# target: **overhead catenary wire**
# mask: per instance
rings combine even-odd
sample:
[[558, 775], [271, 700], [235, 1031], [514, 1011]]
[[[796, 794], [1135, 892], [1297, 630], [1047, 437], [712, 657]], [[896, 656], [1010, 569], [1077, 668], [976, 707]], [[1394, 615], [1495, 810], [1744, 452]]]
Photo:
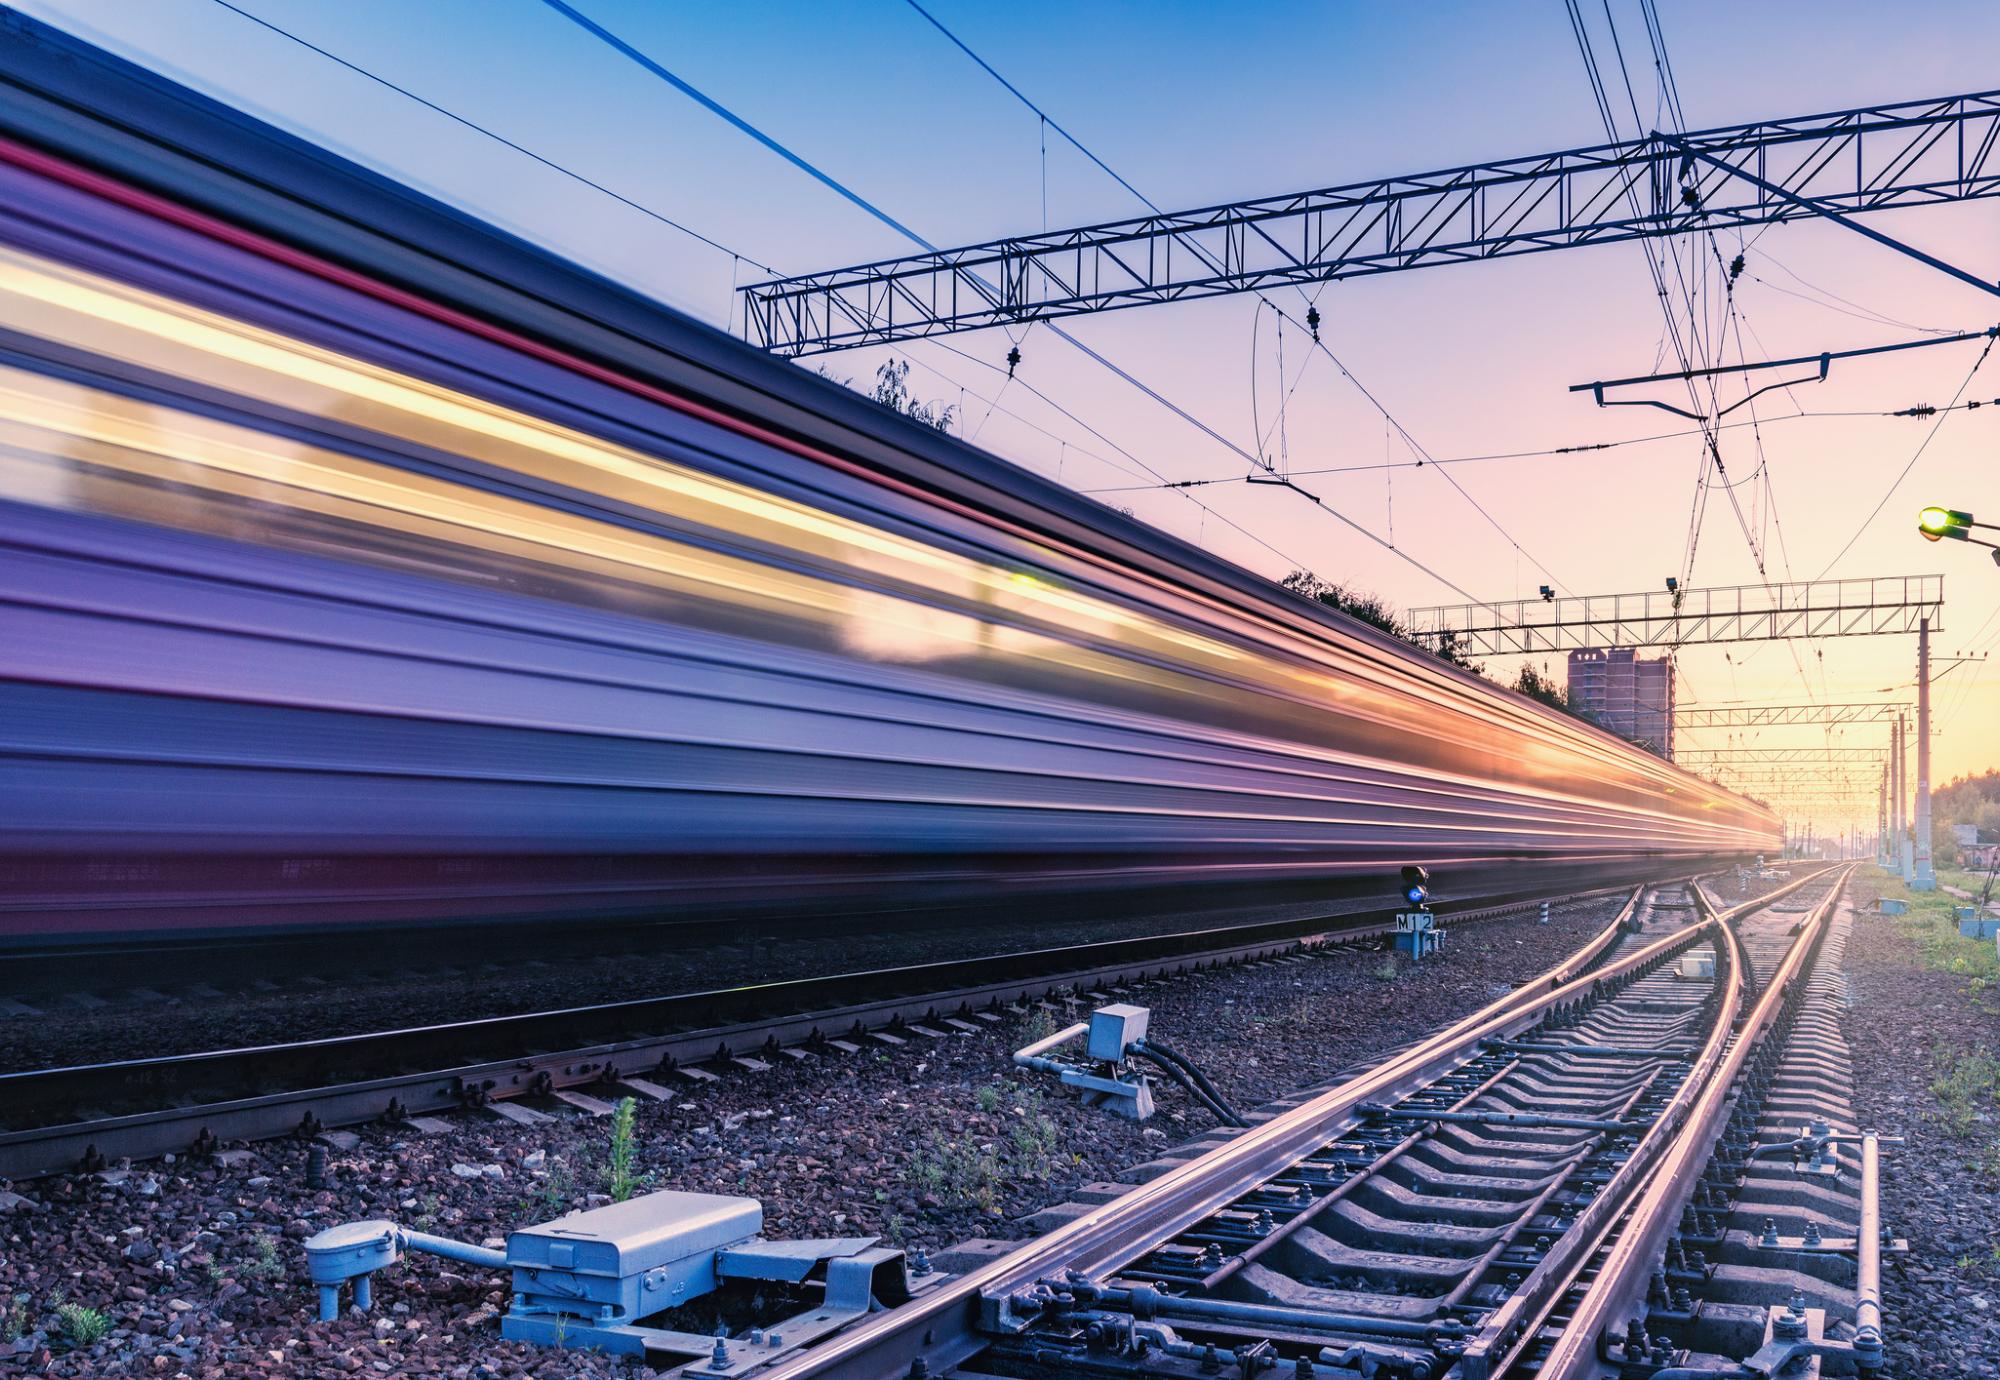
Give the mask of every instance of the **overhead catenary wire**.
[[[725, 243], [694, 230], [656, 210], [499, 133], [227, 0], [214, 0], [218, 5], [350, 72], [430, 110], [582, 185], [731, 257], [733, 277], [735, 263], [748, 263], [776, 277], [784, 271]], [[1218, 520], [1248, 540], [1294, 566], [1302, 565], [1298, 559], [1242, 526], [1217, 513]], [[1110, 444], [1107, 437], [1040, 391], [1028, 388], [1038, 399], [1099, 440]], [[991, 365], [941, 341], [932, 343], [984, 368]], [[1114, 462], [1055, 437], [1064, 445], [1117, 467]], [[1000, 411], [1048, 435], [1052, 434], [1003, 407]], [[927, 363], [925, 367], [956, 387], [959, 383]], [[1114, 446], [1130, 461], [1136, 458]], [[1142, 471], [1160, 477], [1149, 466]]]
[[[1295, 469], [1292, 476], [1302, 478], [1327, 475], [1430, 468], [1578, 455], [1682, 439], [1705, 434], [1701, 429], [1692, 427], [1615, 440], [1572, 444], [1526, 450], [1443, 457], [1426, 456], [1414, 460], [1373, 462]], [[1808, 410], [1720, 424], [1715, 430], [1724, 431], [1808, 420], [1926, 418], [1946, 412], [2000, 408], [2000, 398], [1956, 402], [1942, 406], [1919, 404], [1899, 409], [1838, 409]], [[1165, 487], [1198, 487], [1242, 482], [1243, 475], [1231, 474], [1132, 486], [1124, 489], [1090, 489], [1087, 493], [1132, 492]]]
[[[936, 253], [936, 246], [822, 170], [669, 71], [664, 66], [562, 0], [543, 0], [544, 4], [602, 42], [722, 118], [867, 213], [925, 249]], [[1252, 453], [1220, 433], [1192, 413], [1064, 329], [1051, 323], [1048, 330], [1079, 352], [1233, 453], [1254, 463]], [[1315, 500], [1320, 509], [1445, 587], [1471, 600], [1472, 593], [1404, 550], [1387, 544], [1382, 538], [1340, 512]]]
[[[910, 6], [957, 48], [1004, 87], [1012, 95], [1067, 140], [1108, 176], [1157, 214], [1160, 208], [1067, 130], [938, 19], [915, 0], [905, 0]], [[1405, 438], [1419, 454], [1424, 452], [1402, 425], [1333, 353], [1313, 329], [1311, 342], [1326, 354], [1340, 368], [1342, 373]], [[1527, 551], [1495, 518], [1454, 479], [1447, 474], [1445, 478], [1476, 512], [1498, 532], [1518, 554], [1525, 555], [1552, 580], [1561, 583], [1546, 565]], [[1256, 341], [1257, 316], [1253, 315], [1252, 332], [1252, 386], [1253, 434], [1257, 447], [1256, 453], [1245, 456], [1252, 465], [1268, 471], [1273, 468], [1270, 458], [1263, 453], [1265, 438], [1261, 430], [1261, 418], [1255, 399]], [[1278, 322], [1279, 379], [1283, 386], [1283, 326], [1289, 320], [1296, 328], [1300, 325], [1265, 294], [1258, 292], [1259, 311], [1268, 306], [1276, 315]], [[1279, 434], [1281, 455], [1288, 461], [1285, 417], [1291, 389], [1287, 389], [1281, 396], [1275, 425]], [[1384, 542], [1332, 509], [1325, 509], [1394, 552], [1402, 552], [1391, 542]], [[1462, 595], [1466, 591], [1448, 581], [1443, 581]], [[1308, 494], [1308, 498], [1325, 508], [1322, 501]], [[1420, 566], [1435, 578], [1442, 580], [1436, 573]], [[1206, 259], [1206, 253], [1197, 247], [1195, 252]], [[1298, 378], [1303, 379], [1303, 367]], [[1242, 453], [1241, 447], [1233, 447]]]
[[457, 113], [401, 85], [339, 55], [228, 0], [213, 0], [217, 5], [349, 71], [422, 106], [553, 171], [610, 198], [717, 251], [748, 263], [776, 276], [780, 270], [742, 253], [691, 227], [504, 136], [489, 127]]
[[1995, 342], [1989, 339], [1951, 399], [1951, 403], [1937, 413], [1935, 420], [1911, 456], [1860, 525], [1828, 562], [1816, 578], [1823, 579], [1843, 559], [1885, 506], [1927, 450], [1952, 412], [1960, 409], [1958, 405], [1964, 394], [1992, 351]]

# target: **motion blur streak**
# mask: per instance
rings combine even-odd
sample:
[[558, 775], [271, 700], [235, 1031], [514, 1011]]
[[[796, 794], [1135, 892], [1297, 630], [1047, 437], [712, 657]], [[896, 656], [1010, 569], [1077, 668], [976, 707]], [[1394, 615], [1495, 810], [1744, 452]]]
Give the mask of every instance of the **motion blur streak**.
[[[0, 943], [577, 915], [816, 914], [858, 925], [883, 906], [1006, 915], [1151, 895], [1181, 907], [1240, 908], [1372, 886], [1415, 858], [1463, 878], [1746, 854], [1775, 844], [1771, 814], [1611, 738], [1424, 656], [388, 185], [152, 81], [129, 99], [173, 103], [174, 127], [222, 168], [254, 154], [265, 181], [240, 191], [246, 212], [288, 185], [310, 253], [330, 188], [393, 205], [403, 238], [341, 228], [344, 282], [66, 178], [0, 162], [0, 771]], [[393, 299], [423, 286], [462, 317], [463, 273], [412, 246], [434, 232], [463, 257], [501, 265], [487, 318], [584, 356], [606, 312], [644, 323], [621, 346], [632, 387]], [[719, 422], [725, 389], [747, 379], [793, 435]], [[0, 100], [0, 136], [74, 139], [80, 115], [44, 126]], [[90, 136], [117, 163], [147, 150], [136, 122]], [[357, 291], [356, 264], [399, 286]], [[9, 91], [36, 79], [0, 54]]]

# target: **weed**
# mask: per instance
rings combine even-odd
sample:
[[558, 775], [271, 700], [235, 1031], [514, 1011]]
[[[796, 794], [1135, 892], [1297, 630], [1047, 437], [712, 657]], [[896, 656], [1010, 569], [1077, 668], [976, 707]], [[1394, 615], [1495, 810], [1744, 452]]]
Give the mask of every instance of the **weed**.
[[548, 1169], [537, 1191], [523, 1200], [523, 1215], [535, 1222], [546, 1221], [567, 1214], [574, 1191], [574, 1178], [566, 1161], [560, 1158], [548, 1160]]
[[2000, 1103], [2000, 1058], [1983, 1051], [1947, 1054], [1940, 1059], [1940, 1073], [1929, 1086], [1940, 1105], [1944, 1121], [1956, 1135], [1972, 1134], [1982, 1115], [1989, 1115]]
[[1973, 1255], [1966, 1253], [1957, 1258], [1956, 1267], [1963, 1272], [1968, 1272], [1977, 1267], [1978, 1261]]
[[442, 1203], [441, 1197], [435, 1193], [427, 1193], [419, 1201], [419, 1211], [412, 1224], [419, 1230], [429, 1231], [436, 1226]]
[[613, 1114], [610, 1132], [609, 1159], [606, 1174], [607, 1189], [613, 1201], [622, 1202], [631, 1198], [647, 1184], [649, 1176], [638, 1172], [635, 1167], [637, 1146], [635, 1133], [636, 1099], [628, 1096], [619, 1101]]
[[969, 1140], [948, 1139], [933, 1133], [926, 1146], [911, 1157], [908, 1172], [910, 1181], [922, 1195], [934, 1198], [950, 1206], [971, 1206], [989, 1212], [995, 1207], [1000, 1176], [999, 1162], [992, 1151]]
[[28, 1330], [29, 1314], [28, 1300], [25, 1294], [16, 1293], [12, 1298], [4, 1319], [0, 1319], [0, 1341], [11, 1343], [17, 1340]]
[[1059, 1027], [1052, 1012], [1038, 1006], [1027, 1014], [1022, 1023], [1022, 1034], [1025, 1043], [1032, 1044], [1055, 1034]]
[[1001, 1100], [1001, 1091], [997, 1084], [987, 1084], [978, 1089], [975, 1099], [978, 1109], [983, 1113], [991, 1114], [998, 1110]]
[[60, 1328], [74, 1349], [88, 1347], [103, 1339], [112, 1328], [111, 1317], [101, 1310], [77, 1304], [63, 1304], [56, 1310]]
[[1061, 1133], [1054, 1121], [1044, 1114], [1042, 1093], [1033, 1088], [1021, 1088], [1017, 1108], [1022, 1118], [1012, 1129], [1010, 1135], [1015, 1154], [1015, 1167], [1023, 1177], [1040, 1180], [1048, 1178], [1055, 1164], [1054, 1156]]
[[258, 1280], [273, 1280], [284, 1274], [284, 1266], [279, 1257], [276, 1238], [270, 1235], [259, 1234], [254, 1240], [251, 1250], [252, 1260], [241, 1268], [240, 1274]]
[[1370, 976], [1376, 981], [1385, 982], [1395, 982], [1401, 977], [1401, 969], [1396, 958], [1393, 954], [1384, 959], [1383, 963], [1371, 972]]
[[883, 1236], [893, 1245], [903, 1245], [907, 1236], [907, 1223], [900, 1213], [890, 1213], [885, 1220], [883, 1228]]
[[1881, 896], [1905, 900], [1910, 906], [1908, 913], [1895, 919], [1896, 927], [1915, 941], [1920, 966], [1965, 977], [1974, 991], [1985, 991], [2000, 986], [2000, 956], [1991, 940], [1982, 942], [1959, 935], [1956, 908], [1965, 902], [1945, 892], [1913, 892], [1891, 877], [1877, 883]]

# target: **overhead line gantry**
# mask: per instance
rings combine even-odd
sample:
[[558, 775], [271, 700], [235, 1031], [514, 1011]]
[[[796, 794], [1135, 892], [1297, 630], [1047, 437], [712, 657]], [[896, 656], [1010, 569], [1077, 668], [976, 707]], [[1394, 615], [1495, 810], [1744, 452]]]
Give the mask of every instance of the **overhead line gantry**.
[[1673, 712], [1676, 730], [1753, 728], [1800, 725], [1833, 725], [1890, 721], [1915, 712], [1912, 703], [1873, 703], [1712, 706], [1695, 704], [1674, 706]]
[[748, 285], [742, 289], [746, 338], [774, 352], [806, 354], [1159, 303], [1715, 229], [1827, 217], [1962, 277], [1969, 276], [1845, 218], [1854, 214], [2000, 195], [2000, 90], [1637, 139], [993, 241]]
[[1429, 646], [1452, 640], [1458, 650], [1470, 655], [1521, 655], [1606, 647], [1668, 647], [1790, 638], [1915, 633], [1927, 619], [1935, 632], [1941, 624], [1942, 576], [1928, 575], [1781, 583], [1490, 602], [1411, 609], [1406, 616], [1412, 636]]

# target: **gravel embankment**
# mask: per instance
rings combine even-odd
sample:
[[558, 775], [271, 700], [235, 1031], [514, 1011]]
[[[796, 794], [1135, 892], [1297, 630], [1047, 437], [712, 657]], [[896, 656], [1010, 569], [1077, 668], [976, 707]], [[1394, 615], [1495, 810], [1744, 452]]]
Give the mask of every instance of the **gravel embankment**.
[[[1850, 1031], [1856, 1067], [1855, 1100], [1859, 1123], [1909, 1141], [1883, 1155], [1883, 1220], [1894, 1235], [1909, 1239], [1908, 1256], [1885, 1256], [1884, 1289], [1892, 1374], [1936, 1380], [2000, 1376], [2000, 1149], [2000, 1001], [1990, 979], [1928, 966], [1916, 924], [1879, 915], [1873, 885], [1857, 877], [1857, 923], [1846, 955], [1855, 1006]], [[1929, 952], [1931, 963], [1952, 962], [1948, 939], [1945, 950]]]
[[[1042, 918], [1029, 930], [927, 923], [751, 937], [662, 926], [605, 933], [550, 931], [543, 949], [524, 949], [519, 933], [484, 945], [469, 937], [451, 955], [400, 962], [390, 941], [358, 940], [333, 952], [280, 966], [253, 957], [242, 974], [226, 972], [228, 958], [190, 972], [182, 958], [169, 978], [124, 964], [113, 979], [86, 969], [79, 983], [9, 989], [30, 1011], [0, 1001], [0, 1072], [151, 1057], [393, 1029], [968, 958], [1019, 950], [1118, 941], [1151, 935], [1197, 933], [1244, 921], [1230, 912], [1199, 910], [1170, 915]], [[1260, 910], [1257, 920], [1309, 920], [1327, 915], [1322, 904], [1294, 903]]]
[[[626, 1373], [624, 1362], [501, 1344], [492, 1317], [506, 1303], [503, 1277], [418, 1256], [378, 1276], [375, 1313], [318, 1324], [298, 1242], [326, 1225], [372, 1215], [476, 1243], [588, 1203], [603, 1189], [608, 1123], [551, 1103], [552, 1121], [530, 1127], [468, 1115], [437, 1136], [373, 1127], [330, 1157], [328, 1188], [303, 1187], [304, 1145], [267, 1143], [216, 1161], [137, 1165], [129, 1174], [55, 1179], [15, 1186], [24, 1200], [0, 1209], [0, 1371], [79, 1377], [408, 1376], [599, 1376]], [[760, 1197], [770, 1237], [865, 1234], [936, 1248], [973, 1235], [1020, 1236], [1019, 1218], [1209, 1128], [1212, 1120], [1170, 1084], [1159, 1089], [1160, 1115], [1144, 1127], [1085, 1110], [1046, 1081], [1015, 1079], [1010, 1051], [1068, 1013], [1036, 1011], [975, 1036], [959, 1034], [724, 1075], [718, 1083], [674, 1082], [672, 1102], [638, 1106], [638, 1166], [652, 1186]], [[1375, 954], [1348, 954], [1213, 973], [1154, 986], [1129, 998], [1152, 1007], [1154, 1031], [1197, 1062], [1245, 1109], [1314, 1082], [1468, 1012], [1557, 961], [1610, 918], [1614, 901], [1561, 910], [1547, 927], [1527, 918], [1464, 926], [1444, 958], [1414, 971]], [[108, 1332], [80, 1346], [93, 1321], [94, 1309]]]

